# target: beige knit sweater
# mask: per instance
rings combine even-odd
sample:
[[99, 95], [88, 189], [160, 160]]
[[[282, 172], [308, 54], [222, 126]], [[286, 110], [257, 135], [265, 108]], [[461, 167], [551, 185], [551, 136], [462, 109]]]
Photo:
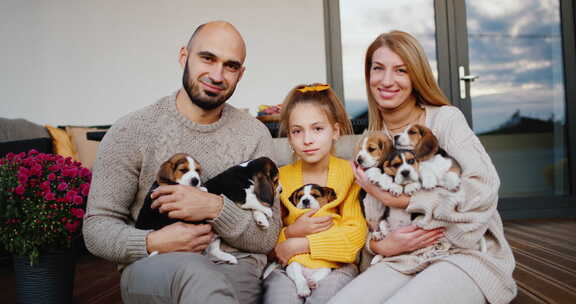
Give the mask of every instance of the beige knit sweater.
[[[462, 180], [460, 192], [452, 193], [441, 188], [429, 190], [421, 190], [413, 195], [407, 208], [411, 212], [424, 213], [425, 217], [415, 220], [418, 226], [427, 229], [446, 227], [445, 235], [453, 247], [446, 252], [438, 251], [433, 254], [407, 254], [385, 258], [383, 262], [400, 272], [408, 274], [419, 272], [435, 261], [447, 261], [453, 263], [470, 276], [479, 287], [489, 302], [493, 304], [502, 304], [510, 302], [515, 296], [517, 291], [512, 275], [515, 265], [513, 254], [504, 234], [501, 219], [497, 210], [498, 192], [500, 181], [492, 162], [478, 138], [469, 127], [463, 115], [457, 108], [450, 106], [437, 107], [426, 106], [426, 124], [438, 138], [440, 146], [450, 155], [458, 161], [462, 168]], [[372, 259], [372, 255], [364, 249], [361, 266], [362, 270], [366, 269]], [[485, 237], [487, 245], [487, 252], [479, 252], [479, 239]]]
[[[100, 144], [93, 170], [93, 176], [83, 230], [86, 246], [90, 252], [105, 259], [119, 263], [120, 268], [147, 255], [145, 238], [150, 231], [135, 229], [134, 224], [145, 197], [161, 164], [176, 152], [188, 153], [197, 159], [203, 167], [202, 180], [206, 181], [229, 167], [260, 156], [267, 156], [273, 159], [270, 133], [262, 123], [230, 105], [225, 105], [220, 119], [213, 124], [201, 125], [190, 121], [177, 111], [175, 93], [153, 104], [119, 119], [106, 134]], [[222, 239], [236, 257], [250, 256], [261, 270], [266, 262], [265, 254], [275, 246], [281, 225], [279, 202], [275, 207], [273, 220], [267, 229], [262, 229], [255, 224], [250, 211], [243, 210], [225, 197], [223, 209], [213, 223], [213, 229]]]

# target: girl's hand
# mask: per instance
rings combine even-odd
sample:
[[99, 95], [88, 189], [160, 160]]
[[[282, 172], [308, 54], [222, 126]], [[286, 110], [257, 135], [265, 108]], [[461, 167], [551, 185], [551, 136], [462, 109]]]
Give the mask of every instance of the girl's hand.
[[310, 252], [309, 245], [309, 241], [305, 238], [300, 237], [298, 238], [290, 238], [283, 242], [279, 243], [275, 246], [275, 253], [278, 260], [284, 267], [292, 257], [298, 254], [302, 254]]
[[393, 231], [380, 241], [371, 241], [370, 245], [373, 252], [385, 256], [393, 256], [414, 251], [421, 248], [427, 247], [436, 243], [440, 238], [444, 236], [444, 232], [445, 228], [439, 228], [431, 230], [425, 230], [414, 225], [399, 228]]
[[285, 233], [286, 238], [295, 238], [302, 237], [329, 229], [333, 224], [332, 216], [312, 217], [318, 209], [313, 210], [309, 211], [302, 215], [292, 224], [287, 226]]
[[398, 197], [391, 194], [390, 192], [383, 190], [377, 185], [369, 181], [363, 169], [356, 164], [355, 162], [351, 161], [351, 164], [356, 181], [366, 192], [386, 206], [398, 208], [406, 208], [410, 201], [410, 197], [404, 194]]

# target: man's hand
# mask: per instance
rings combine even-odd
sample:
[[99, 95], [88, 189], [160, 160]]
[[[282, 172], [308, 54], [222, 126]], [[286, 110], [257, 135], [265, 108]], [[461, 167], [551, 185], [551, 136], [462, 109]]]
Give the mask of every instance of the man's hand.
[[418, 249], [427, 247], [436, 243], [444, 234], [445, 228], [439, 228], [431, 230], [425, 230], [413, 225], [400, 228], [393, 231], [380, 241], [371, 241], [371, 248], [374, 253], [384, 256], [393, 256], [414, 251]]
[[276, 245], [275, 250], [275, 254], [279, 262], [285, 267], [291, 257], [298, 254], [302, 254], [310, 252], [308, 239], [304, 238], [290, 238]]
[[302, 237], [329, 229], [333, 224], [332, 216], [312, 217], [317, 210], [318, 209], [314, 209], [305, 213], [298, 217], [298, 218], [293, 224], [289, 225], [285, 231], [286, 238]]
[[223, 206], [223, 200], [221, 196], [202, 191], [196, 187], [181, 185], [168, 185], [159, 187], [151, 194], [151, 198], [155, 200], [150, 208], [159, 208], [159, 213], [167, 213], [168, 217], [192, 222], [216, 218], [219, 214]]
[[178, 251], [191, 252], [202, 252], [210, 243], [214, 235], [209, 224], [189, 224], [181, 222], [177, 222], [164, 227], [162, 229], [149, 233], [146, 239], [146, 242], [148, 253], [151, 253], [155, 251], [162, 253]]

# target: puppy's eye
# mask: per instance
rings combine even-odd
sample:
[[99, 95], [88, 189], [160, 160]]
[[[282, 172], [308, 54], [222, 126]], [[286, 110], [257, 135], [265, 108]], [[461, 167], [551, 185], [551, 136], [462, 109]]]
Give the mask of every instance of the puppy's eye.
[[407, 160], [407, 163], [411, 165], [414, 164], [414, 159], [411, 159]]
[[190, 170], [184, 168], [182, 169], [180, 169], [178, 170], [182, 173], [186, 173]]
[[394, 168], [398, 168], [402, 165], [400, 163], [396, 163], [392, 165]]
[[409, 135], [413, 135], [417, 133], [416, 132], [412, 130], [409, 130], [408, 133]]
[[375, 148], [372, 147], [368, 147], [367, 151], [370, 153], [376, 150], [375, 149]]

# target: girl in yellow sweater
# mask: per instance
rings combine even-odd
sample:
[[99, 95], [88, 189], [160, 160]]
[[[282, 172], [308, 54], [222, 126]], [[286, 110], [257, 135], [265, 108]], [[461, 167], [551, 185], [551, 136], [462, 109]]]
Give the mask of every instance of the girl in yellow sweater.
[[[354, 264], [358, 252], [364, 245], [367, 229], [358, 197], [360, 187], [356, 184], [352, 169], [348, 161], [333, 156], [334, 144], [340, 135], [352, 134], [352, 127], [342, 104], [328, 85], [315, 84], [298, 86], [291, 90], [283, 103], [280, 124], [280, 135], [286, 135], [297, 159], [293, 163], [280, 168], [280, 182], [283, 188], [281, 202], [287, 212], [283, 215], [284, 227], [281, 231], [275, 251], [278, 260], [284, 265], [294, 262], [311, 269], [326, 268], [333, 269], [328, 275], [317, 283], [311, 282], [312, 291], [308, 294], [298, 294], [294, 282], [289, 278], [284, 270], [276, 269], [264, 280], [264, 303], [325, 303], [357, 274], [357, 269]], [[336, 198], [318, 209], [298, 209], [288, 198], [297, 189], [306, 184], [312, 184], [332, 188], [336, 194]]]

